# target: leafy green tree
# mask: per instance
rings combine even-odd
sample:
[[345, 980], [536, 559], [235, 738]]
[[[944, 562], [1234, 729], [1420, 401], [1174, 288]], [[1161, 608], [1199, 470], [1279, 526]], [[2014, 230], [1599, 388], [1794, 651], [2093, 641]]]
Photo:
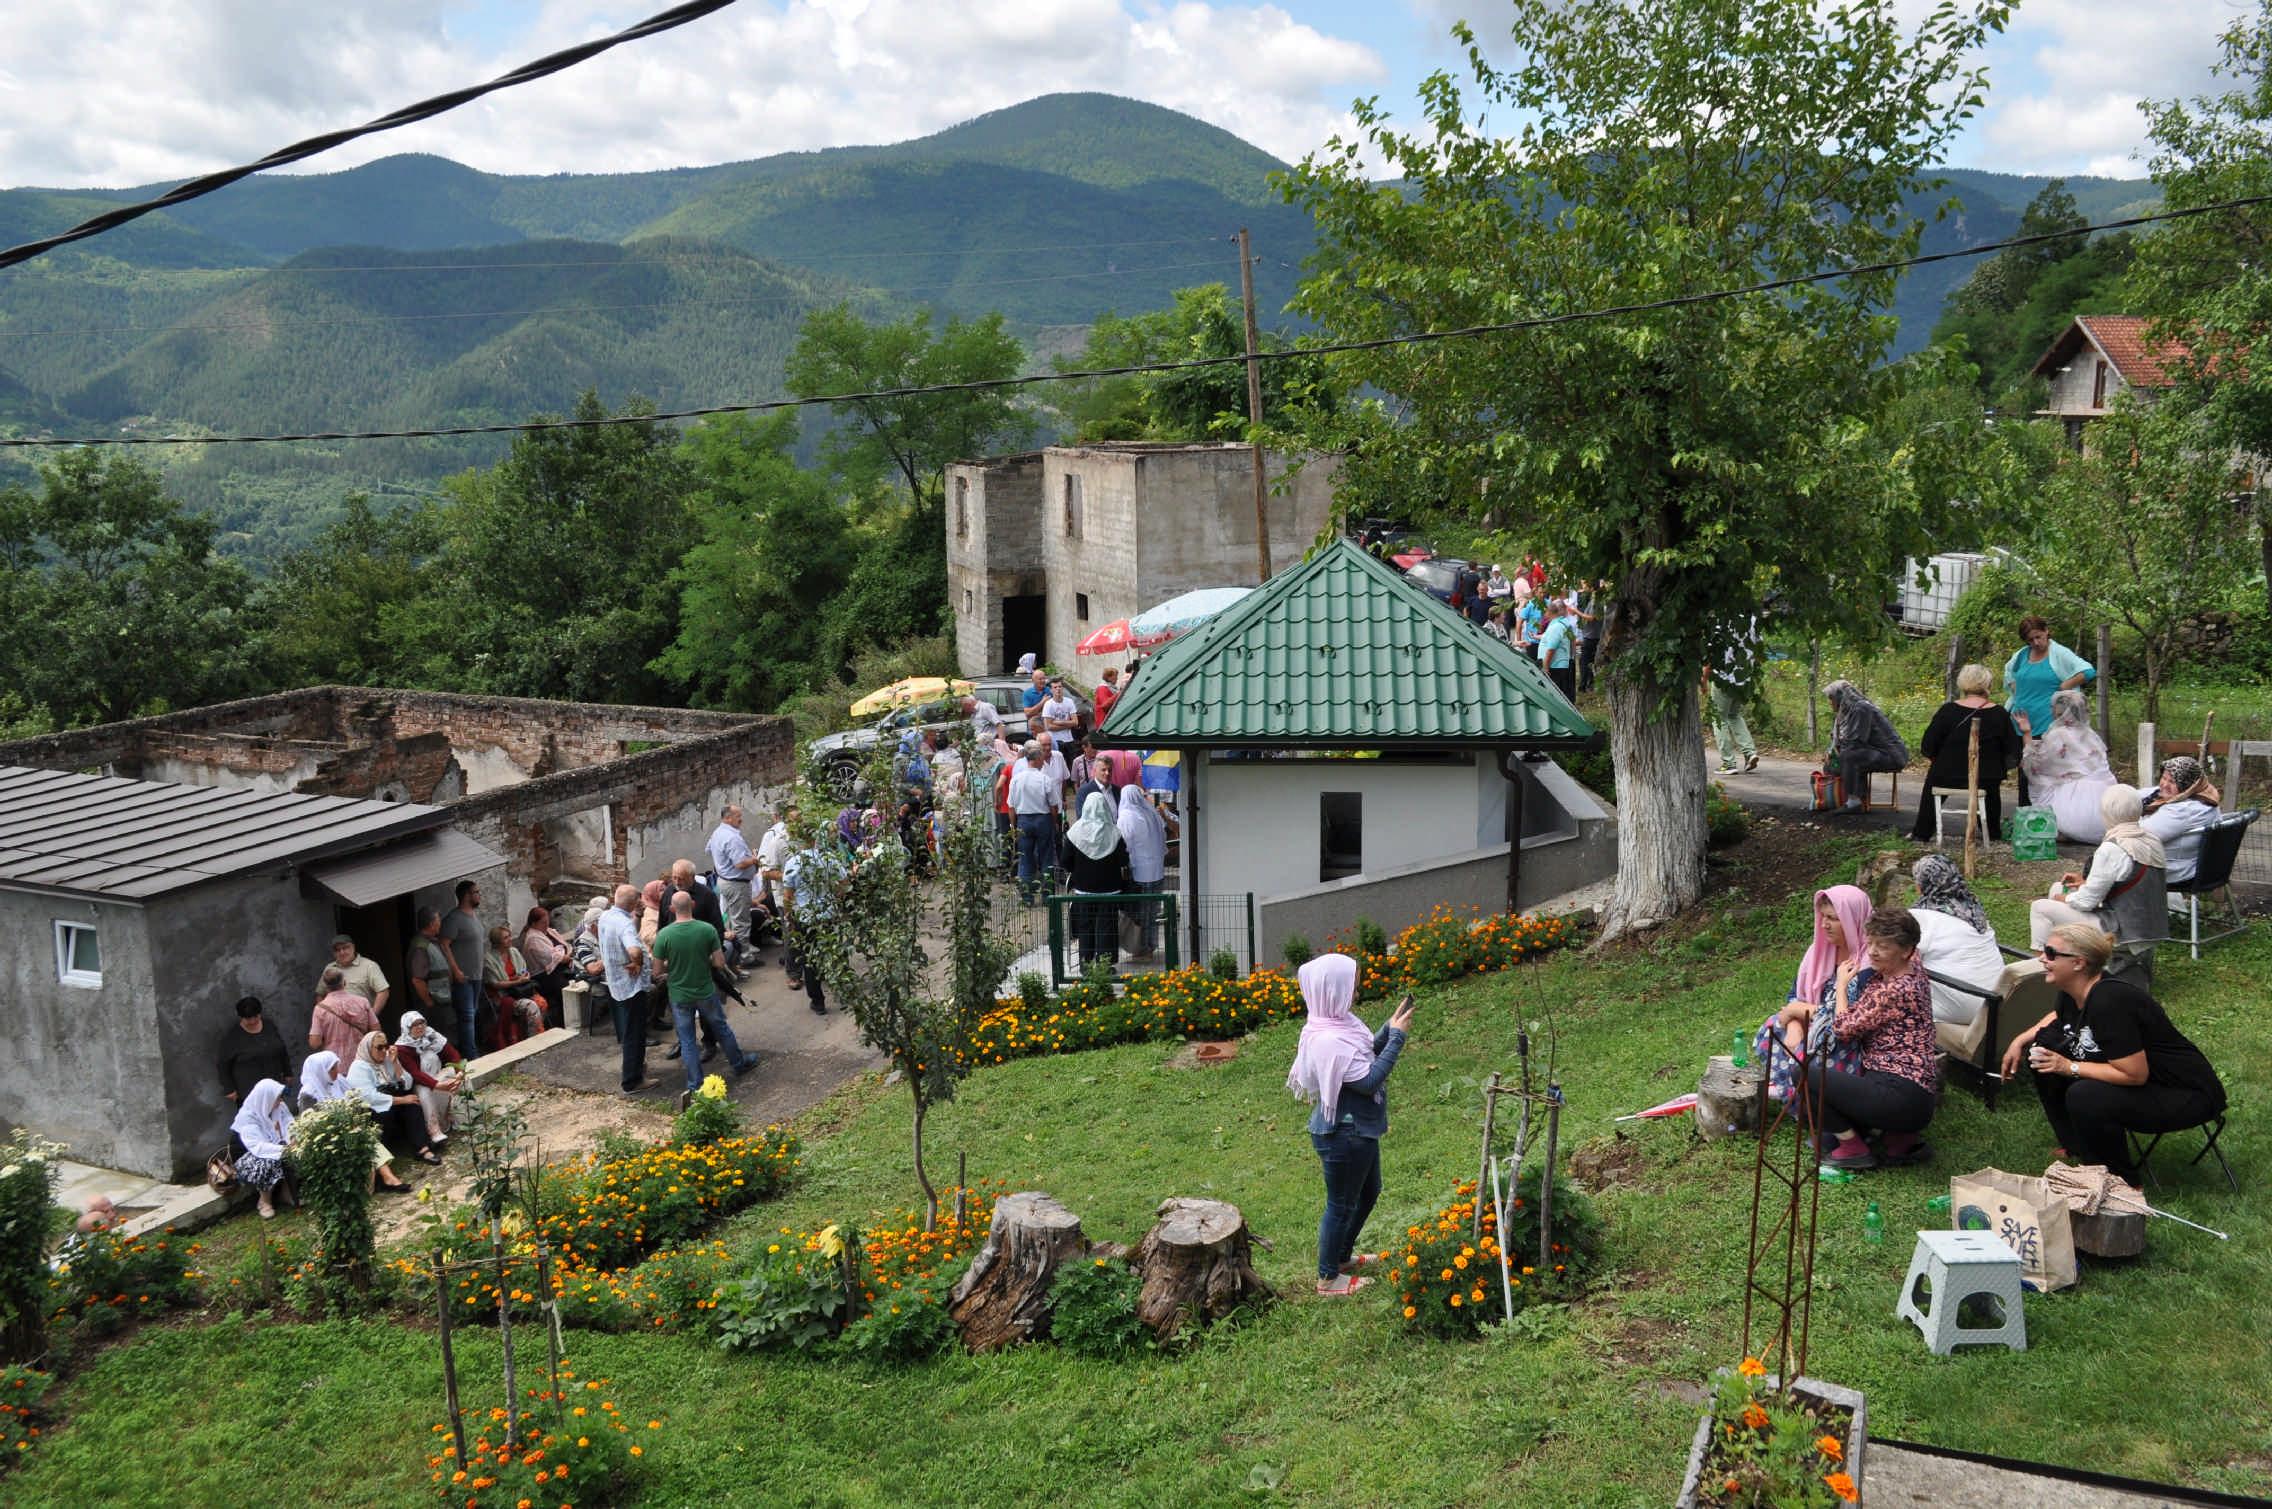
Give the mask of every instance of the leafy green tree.
[[[699, 538], [691, 504], [696, 479], [672, 429], [652, 422], [526, 432], [516, 437], [508, 457], [491, 471], [463, 473], [445, 483], [438, 546], [421, 599], [389, 617], [389, 631], [401, 637], [418, 684], [491, 693], [629, 703], [658, 701], [667, 683], [652, 666], [677, 636], [678, 595], [673, 572]], [[580, 400], [574, 417], [594, 420], [610, 413], [589, 391]], [[632, 400], [620, 413], [640, 416], [654, 412], [646, 400]]]
[[[2272, 601], [2272, 491], [2262, 486], [2262, 458], [2272, 458], [2272, 365], [2263, 358], [2272, 330], [2272, 206], [2259, 205], [2168, 222], [2141, 243], [2130, 286], [2140, 311], [2156, 316], [2155, 337], [2168, 345], [2178, 383], [2195, 398], [2212, 437], [2260, 459], [2255, 518], [2268, 601]], [[2224, 33], [2218, 74], [2232, 83], [2224, 93], [2185, 101], [2151, 102], [2144, 106], [2157, 150], [2151, 167], [2168, 209], [2186, 209], [2238, 198], [2272, 195], [2272, 0], [2261, 0]]]
[[2134, 635], [2144, 663], [2145, 721], [2158, 721], [2158, 701], [2187, 621], [2201, 612], [2226, 607], [2242, 591], [2255, 564], [2250, 528], [2252, 499], [2239, 488], [2233, 454], [2213, 438], [2200, 410], [2183, 394], [2142, 402], [2126, 394], [2090, 427], [2088, 453], [2067, 456], [2041, 497], [2040, 516], [2043, 545], [2027, 557], [2040, 599], [2079, 619], [2125, 625]]
[[[1228, 365], [1093, 379], [1059, 390], [1058, 399], [1076, 440], [1086, 442], [1142, 440], [1191, 442], [1245, 436], [1248, 420], [1248, 399], [1244, 366]], [[1055, 359], [1059, 371], [1089, 370], [1240, 355], [1246, 350], [1241, 309], [1222, 283], [1175, 290], [1172, 307], [1124, 317], [1107, 311], [1091, 327], [1085, 347], [1077, 355]], [[1292, 358], [1263, 364], [1261, 371], [1265, 415], [1276, 415], [1288, 407], [1332, 402], [1322, 359]], [[1294, 344], [1282, 333], [1264, 332], [1259, 348], [1282, 352]]]
[[291, 686], [336, 682], [352, 685], [394, 685], [406, 679], [400, 630], [406, 615], [423, 611], [427, 567], [438, 548], [440, 519], [435, 508], [422, 503], [389, 512], [375, 510], [366, 494], [354, 493], [347, 498], [342, 515], [309, 544], [285, 554], [255, 596], [255, 617], [263, 626], [276, 683]]
[[[1515, 0], [1508, 36], [1520, 65], [1495, 67], [1465, 25], [1457, 27], [1487, 129], [1448, 73], [1423, 82], [1424, 130], [1399, 130], [1373, 101], [1356, 105], [1357, 139], [1339, 139], [1289, 174], [1286, 192], [1316, 216], [1320, 245], [1293, 305], [1336, 339], [1372, 338], [1657, 301], [1913, 253], [1922, 225], [1904, 208], [1982, 98], [1983, 75], [1965, 59], [2008, 13], [1999, 0], [1943, 5], [1910, 29], [1896, 0], [1850, 0], [1826, 12], [1809, 0]], [[1456, 507], [1512, 498], [1563, 572], [1613, 582], [1605, 653], [1620, 820], [1611, 934], [1664, 921], [1702, 892], [1706, 786], [1697, 705], [1700, 667], [1774, 595], [1781, 623], [1866, 633], [1901, 558], [1957, 545], [1971, 530], [1965, 515], [1872, 476], [1869, 425], [1893, 392], [1880, 362], [1892, 337], [1892, 274], [1860, 274], [1837, 281], [1479, 338], [1389, 348], [1342, 357], [1341, 380], [1383, 396], [1313, 435], [1318, 444], [1352, 443], [1344, 496], [1432, 478]], [[1377, 188], [1382, 161], [1401, 191]]]
[[183, 510], [152, 467], [118, 454], [82, 448], [40, 468], [38, 491], [18, 486], [0, 492], [0, 642], [19, 694], [63, 726], [117, 720], [148, 710], [191, 705], [241, 694], [257, 683], [257, 639], [245, 610], [252, 586], [242, 568], [215, 555], [211, 521]]
[[703, 422], [685, 441], [684, 452], [697, 484], [692, 504], [700, 539], [673, 573], [681, 593], [677, 637], [657, 658], [654, 667], [703, 705], [753, 711], [770, 710], [829, 670], [825, 637], [814, 631], [853, 567], [851, 523], [824, 477], [798, 467], [792, 455], [796, 425], [790, 415], [732, 416]]
[[[1982, 394], [2000, 398], [2025, 381], [2033, 364], [2076, 314], [2122, 313], [2122, 281], [2135, 247], [2127, 232], [2094, 238], [2072, 236], [2028, 246], [2009, 247], [1984, 261], [1950, 299], [1932, 333], [1936, 345], [1961, 340], [1977, 367]], [[2088, 223], [2062, 179], [2051, 179], [2023, 211], [2017, 234], [2023, 237], [2075, 229]]]

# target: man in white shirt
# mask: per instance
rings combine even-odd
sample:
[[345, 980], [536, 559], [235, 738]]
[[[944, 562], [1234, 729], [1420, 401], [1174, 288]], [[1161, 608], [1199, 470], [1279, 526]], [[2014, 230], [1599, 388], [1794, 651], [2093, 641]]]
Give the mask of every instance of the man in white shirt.
[[991, 744], [998, 735], [1002, 724], [1002, 713], [990, 702], [974, 696], [966, 696], [962, 703], [962, 710], [971, 720], [975, 747], [983, 748]]
[[730, 804], [724, 809], [720, 823], [705, 845], [718, 883], [718, 897], [724, 914], [726, 940], [738, 940], [744, 949], [755, 947], [750, 928], [752, 893], [758, 862], [742, 833], [743, 809], [737, 804]]
[[1011, 776], [1007, 799], [1017, 838], [1019, 888], [1022, 901], [1031, 906], [1037, 900], [1040, 886], [1049, 883], [1056, 867], [1057, 825], [1063, 802], [1063, 761], [1045, 742], [1037, 741], [1027, 744], [1023, 760]]
[[621, 1053], [620, 1086], [625, 1094], [634, 1094], [645, 1087], [645, 1011], [642, 997], [646, 988], [649, 962], [640, 941], [635, 911], [640, 901], [640, 889], [627, 884], [615, 888], [612, 906], [602, 914], [598, 924], [601, 957]]
[[1062, 679], [1051, 680], [1049, 694], [1039, 706], [1043, 729], [1061, 755], [1069, 756], [1076, 737], [1080, 710], [1077, 701], [1071, 697]]

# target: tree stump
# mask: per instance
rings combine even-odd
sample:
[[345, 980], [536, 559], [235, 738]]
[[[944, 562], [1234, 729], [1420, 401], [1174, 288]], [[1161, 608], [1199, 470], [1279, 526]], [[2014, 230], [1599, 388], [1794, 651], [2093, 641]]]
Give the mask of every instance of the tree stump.
[[2078, 1210], [2071, 1213], [2071, 1228], [2073, 1240], [2078, 1251], [2100, 1258], [2125, 1258], [2139, 1256], [2145, 1248], [2147, 1217], [2142, 1213], [2106, 1210], [2090, 1215]]
[[1251, 1235], [1238, 1208], [1223, 1201], [1170, 1197], [1157, 1208], [1158, 1222], [1139, 1244], [1129, 1263], [1144, 1279], [1136, 1310], [1140, 1321], [1162, 1342], [1172, 1338], [1187, 1316], [1207, 1325], [1250, 1301], [1269, 1298], [1272, 1292], [1251, 1266]]
[[1693, 1118], [1697, 1134], [1711, 1141], [1757, 1130], [1758, 1095], [1763, 1075], [1757, 1066], [1735, 1067], [1729, 1055], [1712, 1056], [1698, 1089], [1698, 1099]]
[[1050, 1316], [1051, 1288], [1059, 1266], [1085, 1255], [1089, 1248], [1078, 1217], [1043, 1192], [1019, 1192], [997, 1201], [986, 1241], [950, 1295], [949, 1313], [972, 1352], [987, 1352], [1047, 1335]]
[[1855, 885], [1869, 894], [1874, 908], [1883, 908], [1889, 905], [1906, 875], [1906, 853], [1901, 850], [1880, 850], [1859, 865]]

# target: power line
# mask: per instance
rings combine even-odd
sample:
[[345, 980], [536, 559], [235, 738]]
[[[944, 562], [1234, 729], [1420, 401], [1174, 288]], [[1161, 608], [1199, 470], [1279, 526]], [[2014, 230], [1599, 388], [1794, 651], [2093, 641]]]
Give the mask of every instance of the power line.
[[[655, 413], [394, 430], [342, 431], [263, 435], [105, 437], [78, 440], [49, 438], [0, 438], [0, 449], [139, 446], [171, 444], [225, 445], [428, 438], [593, 428], [632, 423], [650, 423], [957, 392], [1000, 390], [1047, 383], [1242, 365], [1249, 359], [1243, 352], [1227, 356], [1045, 373], [849, 393], [710, 405]], [[1660, 299], [1432, 331], [1256, 353], [1256, 360], [1271, 361], [1384, 349], [1532, 330], [1689, 307], [1852, 277], [1884, 273], [2084, 235], [2272, 204], [2270, 193], [2017, 237], [1972, 247], [1798, 275], [1739, 287], [1668, 296]]]
[[110, 231], [146, 214], [209, 194], [254, 174], [309, 158], [354, 140], [432, 118], [484, 96], [561, 72], [622, 44], [674, 29], [724, 8], [734, 0], [684, 0], [680, 4], [614, 34], [558, 51], [489, 81], [433, 97], [358, 126], [321, 134], [277, 150], [258, 160], [185, 182], [164, 194], [103, 213], [55, 235], [0, 250], [0, 269], [15, 266], [63, 245]]
[[[330, 319], [254, 319], [223, 323], [15, 330], [0, 326], [0, 340], [39, 337], [86, 337], [121, 334], [206, 333], [389, 324], [393, 323], [511, 318], [550, 314], [626, 312], [684, 308], [752, 307], [814, 303], [812, 297], [753, 296], [746, 299], [676, 300], [604, 305], [575, 304], [499, 310], [414, 313], [338, 317]], [[974, 282], [951, 281], [894, 288], [847, 288], [845, 298], [910, 294], [948, 288], [981, 289], [1073, 280], [1118, 277], [1219, 266], [1219, 261], [1209, 260]]]

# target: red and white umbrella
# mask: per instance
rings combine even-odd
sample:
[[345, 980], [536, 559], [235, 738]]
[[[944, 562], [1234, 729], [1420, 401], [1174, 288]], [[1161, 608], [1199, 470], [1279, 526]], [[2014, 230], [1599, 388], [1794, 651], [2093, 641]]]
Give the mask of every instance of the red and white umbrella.
[[1138, 647], [1139, 643], [1132, 630], [1128, 619], [1122, 618], [1108, 623], [1093, 631], [1075, 646], [1076, 655], [1102, 655], [1126, 653]]

